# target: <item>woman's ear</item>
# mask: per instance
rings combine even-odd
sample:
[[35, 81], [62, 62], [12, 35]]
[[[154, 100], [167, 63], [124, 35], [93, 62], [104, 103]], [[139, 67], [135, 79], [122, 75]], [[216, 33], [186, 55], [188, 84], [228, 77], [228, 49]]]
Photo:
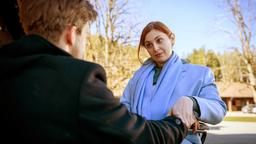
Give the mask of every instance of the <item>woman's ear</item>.
[[77, 27], [75, 26], [68, 26], [66, 30], [65, 40], [67, 44], [69, 47], [70, 48], [72, 48], [75, 42], [76, 38], [76, 31]]
[[171, 41], [172, 45], [172, 47], [175, 43], [175, 34], [173, 32], [169, 37]]

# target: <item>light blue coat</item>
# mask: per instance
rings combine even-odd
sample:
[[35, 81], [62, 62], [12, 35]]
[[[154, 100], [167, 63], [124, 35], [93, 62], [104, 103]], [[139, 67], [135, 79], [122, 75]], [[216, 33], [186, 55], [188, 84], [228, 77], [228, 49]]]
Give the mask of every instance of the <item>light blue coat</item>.
[[[154, 65], [150, 66], [144, 66], [145, 68], [140, 68], [134, 75], [126, 87], [122, 97], [120, 98], [121, 103], [125, 104], [130, 111], [141, 115], [147, 119], [155, 120], [164, 118], [166, 116], [176, 100], [182, 96], [189, 96], [193, 97], [197, 100], [201, 114], [199, 117], [199, 120], [211, 124], [216, 124], [222, 121], [226, 113], [226, 105], [221, 99], [218, 92], [215, 82], [213, 74], [209, 68], [204, 66], [196, 65], [187, 63], [183, 61], [174, 53], [173, 60], [169, 60], [170, 68], [163, 68], [157, 82], [161, 83], [154, 86], [151, 84], [153, 79], [154, 70], [153, 69]], [[144, 82], [147, 86], [149, 82], [150, 86], [140, 87], [137, 85], [143, 85], [141, 81], [143, 81], [143, 73], [150, 68], [147, 76], [145, 76], [146, 81]], [[160, 89], [161, 85], [165, 85], [159, 94], [154, 94], [156, 89]], [[165, 92], [169, 90], [171, 89], [167, 96]], [[166, 74], [161, 74], [165, 71], [167, 71]]]

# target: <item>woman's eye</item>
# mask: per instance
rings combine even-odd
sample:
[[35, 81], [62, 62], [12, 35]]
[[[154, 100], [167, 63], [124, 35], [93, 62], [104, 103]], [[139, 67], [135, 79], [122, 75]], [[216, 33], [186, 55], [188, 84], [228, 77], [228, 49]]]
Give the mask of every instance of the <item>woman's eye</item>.
[[164, 40], [162, 38], [158, 38], [157, 41], [157, 43], [160, 43]]
[[145, 46], [147, 49], [152, 47], [152, 44], [151, 43], [147, 43], [146, 45], [145, 43]]

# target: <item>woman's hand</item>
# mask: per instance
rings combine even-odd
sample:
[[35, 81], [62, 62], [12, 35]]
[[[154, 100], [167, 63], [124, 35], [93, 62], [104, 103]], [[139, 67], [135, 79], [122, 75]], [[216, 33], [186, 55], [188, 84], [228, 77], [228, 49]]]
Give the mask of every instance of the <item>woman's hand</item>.
[[[173, 115], [178, 117], [181, 118], [182, 122], [189, 128], [191, 128], [191, 127], [197, 120], [193, 112], [193, 102], [190, 98], [186, 96], [182, 96], [182, 97], [178, 99], [172, 108], [169, 113], [169, 115]], [[194, 130], [196, 130], [197, 126], [196, 127], [195, 125]]]

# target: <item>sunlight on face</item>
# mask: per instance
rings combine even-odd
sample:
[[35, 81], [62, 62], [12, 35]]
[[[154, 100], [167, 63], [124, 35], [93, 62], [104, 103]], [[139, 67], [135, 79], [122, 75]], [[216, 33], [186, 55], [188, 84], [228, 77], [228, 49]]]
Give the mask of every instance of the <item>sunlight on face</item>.
[[158, 30], [152, 30], [146, 35], [144, 45], [147, 51], [152, 59], [156, 64], [158, 67], [162, 67], [164, 64], [170, 57], [172, 53], [172, 40], [164, 33]]

